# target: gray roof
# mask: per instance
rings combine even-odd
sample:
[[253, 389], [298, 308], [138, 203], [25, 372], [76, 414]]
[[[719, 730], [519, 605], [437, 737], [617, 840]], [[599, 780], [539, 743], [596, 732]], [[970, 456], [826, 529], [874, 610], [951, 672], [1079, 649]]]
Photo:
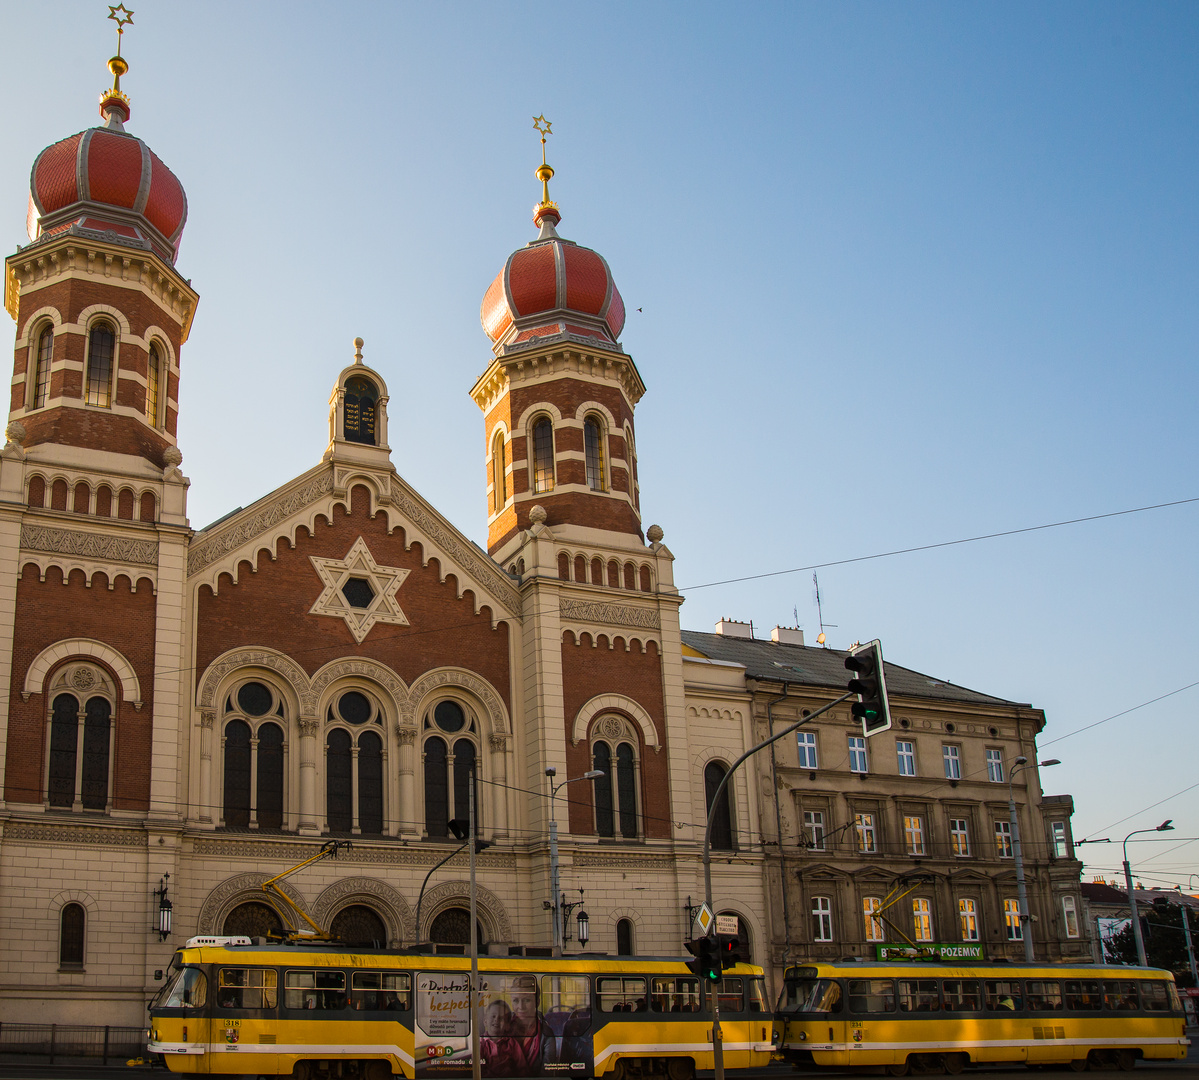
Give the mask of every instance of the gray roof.
[[[685, 644], [710, 659], [743, 665], [749, 678], [843, 690], [850, 676], [843, 664], [849, 652], [817, 647], [778, 643], [768, 640], [739, 638], [712, 633], [684, 630], [681, 637]], [[1011, 705], [1024, 704], [980, 693], [897, 665], [884, 660], [889, 695], [988, 705]]]

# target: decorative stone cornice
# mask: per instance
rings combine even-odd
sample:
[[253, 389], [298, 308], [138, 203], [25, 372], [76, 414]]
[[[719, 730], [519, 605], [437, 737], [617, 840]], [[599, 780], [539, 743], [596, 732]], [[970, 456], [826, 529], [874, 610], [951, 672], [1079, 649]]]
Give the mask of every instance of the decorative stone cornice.
[[130, 565], [158, 567], [158, 543], [154, 540], [139, 540], [126, 537], [43, 526], [26, 523], [21, 527], [21, 546], [23, 550], [71, 556], [85, 559]]
[[559, 603], [560, 619], [585, 623], [598, 623], [610, 626], [659, 631], [661, 627], [659, 612], [654, 608], [599, 602], [575, 600], [563, 597]]
[[573, 857], [574, 868], [603, 869], [628, 869], [667, 872], [674, 867], [674, 860], [668, 855], [659, 856], [647, 854], [626, 854], [614, 852], [598, 851], [593, 852], [589, 851], [576, 851]]
[[[195, 838], [193, 850], [195, 854], [230, 859], [246, 859], [257, 862], [272, 861], [292, 863], [311, 857], [318, 849], [318, 845], [298, 843], [285, 839], [278, 840], [254, 839], [240, 833], [226, 838], [209, 834]], [[428, 868], [443, 859], [447, 851], [438, 845], [410, 844], [402, 841], [359, 839], [355, 837], [353, 850], [338, 855], [338, 863], [419, 867]], [[483, 870], [513, 870], [517, 867], [514, 853], [492, 849], [476, 856], [476, 865]]]
[[6, 843], [17, 841], [58, 845], [70, 844], [127, 847], [147, 847], [147, 835], [143, 830], [79, 824], [58, 824], [26, 822], [10, 822], [4, 826], [3, 838]]

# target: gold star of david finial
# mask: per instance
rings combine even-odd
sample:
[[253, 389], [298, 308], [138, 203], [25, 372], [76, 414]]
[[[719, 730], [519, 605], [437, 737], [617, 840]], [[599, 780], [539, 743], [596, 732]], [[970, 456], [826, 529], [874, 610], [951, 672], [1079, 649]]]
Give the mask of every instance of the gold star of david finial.
[[533, 118], [534, 127], [541, 135], [542, 153], [543, 157], [542, 164], [536, 171], [536, 177], [543, 182], [543, 197], [540, 206], [545, 207], [554, 207], [549, 197], [548, 190], [548, 180], [553, 177], [554, 171], [546, 162], [546, 135], [551, 133], [552, 123], [545, 118], [543, 114]]
[[543, 115], [533, 117], [534, 126], [543, 137], [542, 141], [544, 142], [544, 136], [551, 133], [552, 122], [548, 121]]
[[117, 55], [119, 56], [124, 27], [127, 25], [132, 25], [134, 12], [125, 8], [123, 2], [116, 6], [109, 6], [109, 14], [108, 18], [116, 22], [118, 30], [118, 46]]

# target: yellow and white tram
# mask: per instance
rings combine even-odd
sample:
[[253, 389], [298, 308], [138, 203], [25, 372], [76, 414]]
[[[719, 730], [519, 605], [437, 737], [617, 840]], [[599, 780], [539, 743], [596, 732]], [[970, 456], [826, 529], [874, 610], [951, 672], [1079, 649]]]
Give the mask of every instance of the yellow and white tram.
[[1091, 1067], [1133, 1068], [1137, 1060], [1178, 1060], [1186, 1057], [1185, 1016], [1170, 972], [1147, 968], [1013, 964], [966, 966], [915, 961], [898, 963], [830, 963], [788, 968], [775, 1016], [775, 1035], [782, 1055], [798, 1067], [881, 1067], [897, 1077], [910, 1071], [959, 1073], [968, 1065], [997, 1062], [1071, 1066], [1076, 1072]]
[[[301, 1080], [457, 1077], [470, 1075], [469, 959], [462, 956], [408, 954], [383, 950], [356, 950], [330, 943], [253, 944], [248, 939], [194, 939], [176, 953], [163, 989], [152, 1004], [149, 1048], [177, 1073], [289, 1075]], [[682, 958], [578, 957], [559, 958], [480, 957], [480, 1045], [483, 1076], [664, 1077], [687, 1080], [698, 1070], [713, 1068], [711, 1003]], [[771, 1061], [771, 1021], [761, 968], [737, 964], [717, 987], [727, 1068], [761, 1067]]]

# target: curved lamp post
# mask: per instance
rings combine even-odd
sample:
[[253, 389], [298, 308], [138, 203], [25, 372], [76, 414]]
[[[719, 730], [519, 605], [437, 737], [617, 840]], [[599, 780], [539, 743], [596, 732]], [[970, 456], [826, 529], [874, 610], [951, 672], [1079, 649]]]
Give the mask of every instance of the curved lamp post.
[[[1127, 852], [1127, 842], [1133, 836], [1144, 833], [1168, 831], [1173, 831], [1172, 819], [1168, 819], [1155, 828], [1135, 830], [1126, 836], [1123, 843], [1123, 865], [1126, 881], [1126, 888], [1130, 910], [1130, 916], [1133, 928], [1139, 966], [1144, 967], [1148, 966], [1146, 953], [1133, 888], [1132, 877]], [[1187, 918], [1187, 913], [1184, 909], [1183, 918]]]
[[[577, 777], [570, 778], [555, 785], [556, 767], [550, 766], [545, 769], [550, 789], [550, 845], [552, 901], [550, 905], [553, 919], [553, 952], [555, 956], [561, 956], [563, 943], [563, 933], [560, 916], [562, 899], [559, 892], [559, 882], [557, 826], [554, 810], [554, 801], [559, 790], [569, 784], [583, 780], [593, 780], [605, 775], [602, 770], [591, 770]], [[580, 918], [580, 940], [585, 943], [586, 939], [586, 918], [584, 913], [579, 913], [585, 917]]]
[[[1021, 756], [1016, 758], [1012, 768], [1009, 773], [1008, 785], [1009, 789], [1009, 812], [1013, 843], [1013, 852], [1017, 876], [1019, 919], [1022, 933], [1025, 961], [1031, 963], [1035, 960], [1031, 929], [1031, 917], [1029, 909], [1019, 827], [1014, 799], [1013, 782], [1018, 772], [1029, 767], [1028, 758]], [[1042, 768], [1061, 764], [1060, 759], [1048, 759], [1035, 764]]]

